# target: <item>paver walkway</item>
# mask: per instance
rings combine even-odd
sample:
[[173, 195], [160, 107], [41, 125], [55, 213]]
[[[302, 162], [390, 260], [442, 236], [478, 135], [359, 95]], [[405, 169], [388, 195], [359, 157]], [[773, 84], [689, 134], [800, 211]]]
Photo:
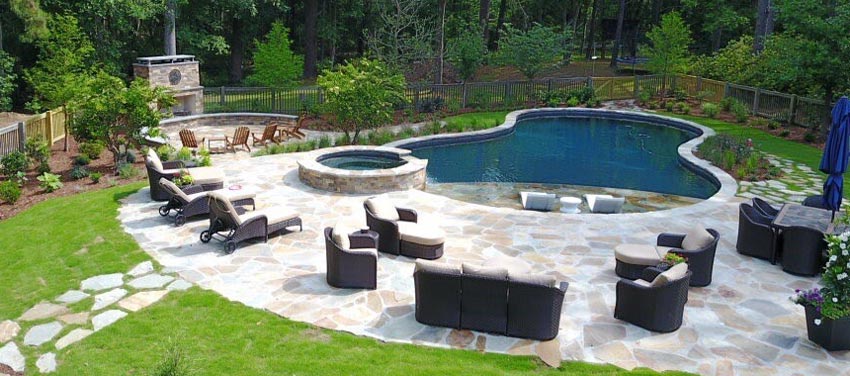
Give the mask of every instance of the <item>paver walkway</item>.
[[[389, 341], [517, 354], [537, 354], [546, 360], [561, 359], [611, 363], [627, 368], [644, 366], [659, 370], [674, 369], [709, 375], [751, 374], [780, 375], [850, 374], [850, 353], [828, 353], [807, 340], [803, 310], [788, 300], [794, 289], [812, 287], [817, 279], [790, 276], [771, 263], [739, 255], [734, 248], [737, 230], [737, 205], [745, 199], [732, 197], [714, 198], [692, 206], [653, 213], [610, 215], [577, 215], [530, 212], [471, 204], [416, 190], [388, 194], [400, 206], [416, 208], [423, 222], [439, 223], [448, 235], [444, 257], [439, 261], [453, 264], [480, 263], [494, 257], [525, 264], [533, 271], [571, 282], [563, 307], [559, 336], [553, 341], [543, 343], [488, 334], [426, 326], [414, 321], [413, 259], [379, 255], [377, 291], [335, 289], [326, 285], [323, 228], [341, 222], [361, 228], [365, 223], [362, 203], [366, 196], [332, 194], [307, 187], [297, 177], [296, 153], [253, 158], [226, 156], [228, 163], [216, 158], [215, 163], [226, 171], [227, 184], [258, 190], [257, 208], [283, 206], [300, 211], [305, 230], [273, 237], [266, 243], [245, 243], [232, 255], [223, 255], [220, 243], [202, 244], [197, 238], [208, 222], [197, 219], [178, 229], [157, 214], [158, 203], [150, 202], [147, 188], [125, 199], [118, 215], [126, 230], [160, 263], [178, 272], [181, 277], [236, 301], [299, 321]], [[682, 329], [671, 334], [655, 334], [612, 318], [615, 299], [614, 246], [623, 242], [652, 244], [658, 232], [683, 232], [694, 223], [719, 230], [721, 237], [711, 286], [691, 289]]]

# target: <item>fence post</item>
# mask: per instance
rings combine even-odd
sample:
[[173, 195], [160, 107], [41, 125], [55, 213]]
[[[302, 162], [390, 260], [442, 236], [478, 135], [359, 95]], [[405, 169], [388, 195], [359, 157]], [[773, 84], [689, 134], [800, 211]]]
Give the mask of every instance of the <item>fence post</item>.
[[730, 84], [729, 82], [725, 82], [724, 89], [723, 98], [724, 98], [728, 97], [731, 89]]
[[468, 87], [466, 81], [463, 81], [462, 86], [462, 99], [461, 108], [465, 108], [467, 107], [468, 99]]
[[697, 94], [702, 91], [702, 78], [701, 76], [697, 76], [696, 83], [696, 94]]
[[756, 88], [754, 97], [753, 102], [753, 115], [758, 115], [759, 111], [759, 105], [761, 90], [760, 88]]
[[19, 122], [17, 131], [18, 133], [18, 139], [19, 143], [18, 148], [19, 146], [19, 151], [25, 151], [26, 137], [26, 130], [25, 123], [23, 122]]
[[640, 93], [640, 81], [639, 76], [635, 75], [634, 78], [634, 98], [636, 99], [639, 97]]
[[796, 125], [796, 121], [797, 105], [798, 98], [797, 95], [792, 95], [790, 103], [789, 116], [789, 124]]
[[51, 111], [47, 111], [45, 121], [46, 128], [45, 133], [46, 137], [46, 142], [48, 142], [48, 145], [52, 145], [53, 139], [53, 112]]
[[548, 92], [551, 96], [552, 90], [552, 80], [551, 78], [547, 80], [547, 94]]
[[225, 87], [223, 86], [221, 86], [219, 92], [220, 90], [220, 104], [223, 108], [226, 104], [225, 95]]
[[593, 77], [589, 76], [586, 79], [586, 86], [591, 89], [593, 89]]

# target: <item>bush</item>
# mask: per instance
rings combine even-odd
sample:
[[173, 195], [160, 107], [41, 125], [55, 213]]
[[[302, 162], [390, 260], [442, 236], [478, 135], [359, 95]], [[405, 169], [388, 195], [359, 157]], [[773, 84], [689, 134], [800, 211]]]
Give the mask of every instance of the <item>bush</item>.
[[188, 161], [192, 159], [192, 153], [190, 149], [186, 147], [182, 147], [176, 154], [176, 159], [182, 161]]
[[644, 104], [646, 104], [650, 101], [651, 97], [651, 93], [649, 91], [643, 90], [638, 93], [638, 94], [637, 98], [639, 103]]
[[721, 107], [723, 111], [725, 111], [729, 112], [734, 104], [739, 102], [737, 100], [731, 97], [724, 97], [720, 102], [720, 107]]
[[701, 103], [705, 101], [708, 97], [713, 97], [715, 93], [714, 91], [706, 90], [702, 90], [704, 91], [699, 91], [696, 95], [697, 100]]
[[771, 130], [775, 130], [780, 128], [781, 126], [782, 125], [778, 122], [772, 120], [767, 123], [767, 128]]
[[782, 130], [779, 134], [779, 136], [785, 138], [789, 136], [790, 135], [790, 131], [788, 130]]
[[73, 160], [73, 164], [77, 166], [84, 166], [90, 164], [91, 161], [89, 157], [83, 154], [79, 155], [77, 155]]
[[751, 120], [750, 119], [749, 125], [753, 127], [766, 127], [768, 124], [768, 120], [763, 118], [755, 118]]
[[20, 186], [16, 182], [8, 180], [0, 183], [0, 199], [7, 203], [12, 204], [16, 203], [20, 197], [22, 191]]
[[713, 119], [714, 118], [718, 115], [720, 111], [720, 107], [716, 104], [710, 103], [704, 103], [701, 108], [702, 108], [703, 113], [708, 117]]
[[173, 179], [173, 183], [178, 186], [185, 186], [190, 185], [194, 183], [194, 178], [185, 170], [180, 170], [179, 175], [177, 176]]
[[691, 109], [691, 107], [687, 104], [683, 103], [681, 107], [680, 105], [680, 111], [684, 114], [686, 115], [690, 113]]
[[15, 182], [20, 186], [23, 186], [28, 180], [28, 179], [25, 172], [20, 171], [16, 173], [12, 176], [9, 179]]
[[80, 153], [85, 155], [92, 159], [98, 159], [102, 153], [106, 146], [102, 143], [97, 141], [88, 141], [80, 143], [78, 147]]
[[71, 171], [70, 174], [71, 179], [75, 180], [79, 180], [85, 178], [89, 176], [89, 172], [87, 168], [83, 166], [74, 166]]
[[53, 192], [63, 187], [63, 184], [60, 180], [60, 176], [58, 175], [46, 172], [37, 177], [37, 179], [40, 183], [39, 185], [44, 191], [48, 193]]
[[810, 143], [815, 142], [817, 138], [817, 137], [813, 132], [809, 132], [804, 135], [804, 141]]
[[331, 146], [331, 138], [327, 135], [323, 135], [319, 140], [318, 147], [321, 148], [326, 148]]
[[118, 168], [118, 173], [119, 177], [123, 179], [127, 179], [135, 177], [139, 175], [139, 170], [135, 168], [132, 164], [128, 163], [119, 163]]
[[42, 174], [51, 172], [51, 168], [49, 164], [45, 161], [44, 163], [39, 164], [36, 170], [36, 172], [40, 175]]
[[422, 113], [432, 113], [440, 110], [445, 107], [445, 103], [442, 97], [438, 96], [433, 98], [421, 100], [416, 103], [416, 111]]
[[579, 99], [575, 97], [572, 97], [567, 100], [566, 105], [569, 107], [575, 107], [579, 105]]
[[102, 173], [96, 172], [91, 172], [89, 175], [89, 177], [93, 183], [97, 184], [103, 176]]
[[40, 137], [34, 137], [27, 140], [25, 146], [26, 154], [30, 161], [34, 165], [39, 165], [48, 161], [51, 154], [50, 145]]
[[23, 153], [19, 151], [14, 151], [0, 158], [0, 164], [2, 164], [2, 173], [7, 177], [11, 177], [17, 175], [18, 172], [26, 172], [28, 165], [28, 161], [27, 156]]
[[735, 101], [732, 105], [730, 109], [734, 115], [738, 123], [744, 123], [748, 120], [749, 116], [749, 111], [744, 104], [737, 101]]
[[172, 157], [176, 151], [174, 147], [168, 144], [159, 146], [154, 150], [161, 161], [168, 161], [172, 160]]
[[665, 104], [665, 110], [668, 112], [673, 112], [675, 104], [671, 101], [667, 101]]
[[211, 158], [209, 150], [203, 148], [198, 151], [199, 156], [198, 161], [198, 165], [199, 167], [203, 167], [212, 166]]
[[678, 101], [683, 101], [687, 99], [688, 97], [686, 90], [678, 89], [674, 91], [674, 98]]

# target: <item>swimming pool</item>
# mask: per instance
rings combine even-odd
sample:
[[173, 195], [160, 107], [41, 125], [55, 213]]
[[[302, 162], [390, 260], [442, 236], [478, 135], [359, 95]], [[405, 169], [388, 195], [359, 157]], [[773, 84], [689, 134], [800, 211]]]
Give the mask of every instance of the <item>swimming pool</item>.
[[482, 142], [411, 147], [414, 156], [429, 160], [428, 180], [435, 183], [482, 182], [497, 182], [563, 184], [618, 188], [655, 192], [704, 199], [710, 197], [718, 190], [717, 184], [685, 167], [680, 161], [677, 149], [679, 145], [697, 136], [695, 132], [679, 128], [630, 120], [586, 117], [539, 117], [518, 121], [512, 133]]

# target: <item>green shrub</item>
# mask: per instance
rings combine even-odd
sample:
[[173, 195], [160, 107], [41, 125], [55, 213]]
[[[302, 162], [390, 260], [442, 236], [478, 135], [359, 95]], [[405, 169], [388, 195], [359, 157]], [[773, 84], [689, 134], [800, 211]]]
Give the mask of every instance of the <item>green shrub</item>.
[[576, 97], [572, 97], [567, 100], [566, 105], [569, 107], [575, 107], [579, 105], [580, 103], [578, 98]]
[[212, 166], [211, 156], [209, 150], [203, 148], [199, 150], [198, 155], [199, 153], [198, 162], [198, 166], [203, 167]]
[[47, 193], [53, 192], [63, 187], [63, 184], [60, 180], [60, 176], [58, 175], [47, 172], [45, 172], [40, 175], [36, 178], [40, 182], [39, 186]]
[[12, 204], [16, 203], [20, 197], [22, 192], [21, 188], [15, 181], [8, 180], [0, 183], [0, 199], [7, 203]]
[[167, 161], [172, 160], [172, 157], [176, 151], [174, 147], [168, 144], [158, 146], [155, 151], [159, 158], [163, 161]]
[[51, 154], [50, 145], [39, 136], [31, 138], [26, 141], [25, 148], [26, 154], [30, 161], [34, 165], [39, 165], [48, 161]]
[[731, 97], [724, 97], [720, 102], [720, 107], [721, 107], [723, 111], [730, 111], [733, 105], [734, 104], [739, 102], [735, 99]]
[[188, 161], [192, 159], [192, 153], [190, 149], [186, 147], [182, 147], [176, 154], [175, 158], [178, 160], [183, 161]]
[[674, 106], [674, 110], [679, 112], [683, 112], [683, 108], [688, 105], [684, 102], [676, 102]]
[[673, 94], [675, 99], [678, 101], [683, 101], [687, 99], [688, 95], [686, 91], [682, 89], [676, 89]]
[[737, 123], [744, 123], [748, 120], [749, 116], [749, 111], [743, 103], [736, 101], [732, 105], [730, 109], [736, 119]]
[[103, 176], [102, 173], [96, 172], [91, 172], [89, 175], [89, 177], [93, 183], [97, 184]]
[[404, 127], [399, 133], [395, 135], [394, 139], [404, 139], [412, 137], [416, 135], [416, 130], [411, 127]]
[[382, 145], [391, 142], [395, 139], [395, 135], [392, 132], [384, 130], [376, 130], [368, 133], [368, 143], [374, 145]]
[[701, 101], [700, 102], [700, 103], [704, 102], [707, 98], [713, 97], [715, 93], [714, 91], [706, 90], [702, 90], [704, 91], [699, 91], [696, 95], [697, 100]]
[[15, 176], [19, 172], [25, 172], [27, 169], [29, 163], [26, 155], [19, 151], [14, 151], [0, 158], [0, 164], [2, 164], [2, 172], [6, 177], [10, 177]]
[[135, 168], [132, 164], [128, 163], [119, 163], [118, 170], [118, 174], [120, 178], [125, 179], [133, 178], [139, 175], [139, 170]]
[[667, 101], [665, 104], [665, 110], [668, 112], [673, 112], [675, 105], [672, 101]]
[[168, 344], [163, 358], [155, 367], [150, 374], [153, 376], [188, 376], [194, 374], [194, 371], [191, 366], [191, 361], [184, 350], [173, 339]]
[[74, 166], [71, 171], [70, 174], [71, 179], [76, 180], [82, 179], [89, 176], [89, 172], [87, 168], [85, 166], [81, 166], [77, 165], [79, 166]]
[[810, 143], [815, 142], [817, 138], [817, 137], [813, 132], [809, 132], [804, 135], [804, 141]]
[[790, 135], [790, 131], [788, 130], [782, 130], [779, 134], [779, 136], [785, 138], [789, 136]]
[[347, 145], [351, 144], [351, 140], [348, 134], [342, 134], [335, 139], [334, 144], [335, 145], [339, 146], [343, 145]]
[[22, 171], [18, 171], [14, 175], [10, 177], [10, 181], [11, 180], [15, 182], [20, 186], [23, 186], [28, 180], [27, 176], [26, 178], [26, 173]]
[[194, 179], [189, 173], [187, 170], [180, 170], [178, 175], [173, 179], [173, 183], [178, 186], [185, 186], [190, 185], [194, 183]]
[[80, 153], [85, 155], [92, 159], [98, 159], [102, 153], [105, 148], [104, 144], [98, 141], [87, 141], [79, 144], [78, 148]]
[[38, 174], [42, 174], [51, 172], [51, 168], [48, 162], [46, 161], [43, 163], [39, 164], [37, 168], [36, 167], [36, 171]]
[[772, 120], [767, 123], [767, 128], [771, 130], [775, 130], [780, 128], [781, 126], [781, 124], [779, 122]]
[[90, 164], [91, 160], [87, 155], [81, 154], [75, 157], [73, 161], [73, 164], [77, 166], [84, 166]]
[[690, 113], [691, 111], [691, 107], [687, 104], [683, 103], [682, 107], [681, 105], [680, 107], [680, 111], [684, 114], [686, 115]]
[[752, 118], [754, 119], [750, 120], [749, 125], [755, 127], [766, 127], [768, 124], [768, 120], [763, 118]]
[[720, 107], [716, 104], [710, 103], [704, 103], [701, 108], [702, 108], [703, 113], [708, 117], [713, 119], [714, 118], [718, 115], [720, 111]]

